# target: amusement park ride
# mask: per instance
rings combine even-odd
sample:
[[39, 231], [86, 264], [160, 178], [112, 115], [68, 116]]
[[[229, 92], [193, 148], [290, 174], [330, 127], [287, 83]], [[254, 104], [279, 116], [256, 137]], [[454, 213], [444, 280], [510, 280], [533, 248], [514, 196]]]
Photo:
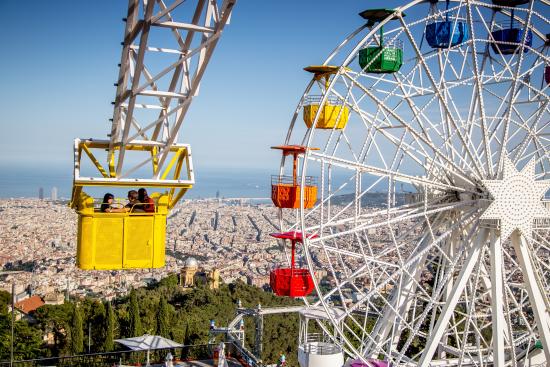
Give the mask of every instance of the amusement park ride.
[[[74, 145], [74, 179], [71, 204], [78, 214], [77, 266], [82, 269], [108, 269], [157, 268], [165, 266], [165, 235], [167, 214], [194, 183], [191, 147], [187, 144], [178, 143], [178, 134], [193, 99], [198, 95], [200, 83], [214, 50], [229, 19], [236, 0], [198, 0], [194, 1], [174, 0], [129, 0], [119, 73], [111, 128], [108, 140], [94, 139], [76, 139]], [[107, 213], [97, 210], [102, 203], [89, 196], [83, 189], [91, 187], [101, 187], [107, 189], [144, 187], [159, 191], [150, 195], [155, 204], [155, 213], [139, 213], [129, 212]], [[101, 155], [105, 158], [106, 168], [101, 164]], [[86, 167], [88, 174], [82, 174]]]
[[[359, 13], [366, 21], [331, 52], [322, 65], [305, 68], [314, 75], [297, 106], [283, 146], [280, 176], [272, 179], [272, 200], [280, 210], [280, 232], [273, 236], [291, 243], [290, 268], [274, 269], [270, 283], [276, 295], [303, 296], [306, 307], [326, 310], [317, 322], [350, 359], [347, 366], [546, 366], [550, 358], [550, 213], [545, 195], [550, 187], [550, 20], [550, 1], [517, 0], [409, 0], [397, 9], [372, 9]], [[300, 245], [307, 267], [298, 271], [294, 265], [296, 243]], [[366, 207], [370, 194], [386, 192], [386, 201], [377, 206]], [[282, 213], [293, 209], [296, 221], [289, 225]], [[329, 274], [323, 281], [312, 275], [321, 270]], [[291, 164], [293, 177], [282, 175]], [[316, 366], [332, 365], [316, 360]], [[314, 366], [301, 358], [301, 365]], [[298, 122], [301, 113], [305, 124]]]
[[[303, 318], [313, 319], [329, 339], [316, 344], [307, 338], [307, 325], [301, 329], [300, 358], [301, 366], [336, 366], [344, 354], [350, 356], [346, 366], [545, 366], [550, 359], [550, 212], [544, 196], [550, 187], [550, 0], [409, 0], [397, 9], [369, 9], [359, 14], [367, 21], [348, 36], [330, 53], [323, 64], [304, 68], [314, 75], [298, 104], [283, 146], [279, 175], [272, 177], [272, 202], [279, 208], [280, 232], [271, 236], [291, 245], [289, 264], [272, 270], [270, 283], [275, 295], [304, 298]], [[220, 35], [230, 15], [234, 1], [200, 0], [190, 22], [181, 24], [173, 15], [185, 2], [130, 1], [110, 140], [75, 140], [75, 175], [72, 204], [79, 214], [78, 266], [84, 269], [111, 269], [163, 266], [166, 214], [194, 183], [190, 146], [177, 143], [178, 132]], [[155, 214], [107, 214], [94, 211], [94, 200], [82, 190], [89, 186], [118, 187], [150, 187], [168, 190], [154, 194]], [[145, 66], [145, 56], [151, 53], [173, 56], [177, 59], [155, 74]], [[168, 29], [177, 45], [174, 49], [149, 45], [150, 32]], [[83, 156], [88, 157], [99, 176], [81, 176]], [[387, 196], [384, 204], [366, 207], [369, 195], [382, 192]], [[142, 153], [146, 157], [127, 167], [129, 153]], [[95, 151], [106, 151], [106, 170], [97, 158]], [[308, 266], [296, 267], [297, 248]], [[145, 166], [151, 169], [147, 178], [134, 178]], [[282, 216], [289, 212], [296, 214], [292, 226]], [[328, 274], [322, 285], [314, 273], [322, 271]], [[147, 112], [150, 119], [138, 117], [138, 110]], [[192, 43], [196, 34], [201, 34], [199, 43]], [[292, 176], [283, 174], [291, 164]], [[302, 112], [304, 124], [297, 121]]]

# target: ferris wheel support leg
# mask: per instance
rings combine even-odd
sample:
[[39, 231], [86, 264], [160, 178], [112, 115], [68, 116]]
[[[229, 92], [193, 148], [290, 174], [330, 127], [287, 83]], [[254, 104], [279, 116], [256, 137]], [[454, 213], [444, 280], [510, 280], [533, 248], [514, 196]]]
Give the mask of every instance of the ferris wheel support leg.
[[493, 364], [496, 366], [504, 366], [505, 362], [504, 346], [505, 326], [505, 321], [503, 309], [504, 300], [503, 293], [503, 275], [501, 238], [497, 239], [493, 232], [491, 234], [491, 246], [490, 250], [491, 270], [492, 324], [493, 344]]
[[446, 329], [449, 321], [455, 309], [456, 305], [462, 294], [470, 276], [479, 257], [482, 246], [485, 244], [488, 236], [488, 229], [482, 229], [474, 244], [470, 249], [470, 253], [463, 266], [457, 278], [451, 293], [451, 297], [446, 304], [439, 317], [436, 325], [431, 333], [419, 362], [419, 366], [425, 367], [429, 366], [432, 358]]
[[[392, 349], [396, 348], [400, 333], [398, 332], [400, 321], [396, 319], [398, 315], [406, 315], [411, 306], [416, 290], [416, 285], [420, 279], [420, 275], [425, 266], [427, 254], [420, 257], [409, 266], [408, 272], [404, 272], [400, 287], [394, 288], [393, 294], [389, 304], [384, 308], [383, 317], [375, 326], [372, 333], [374, 339], [368, 343], [365, 349], [368, 357], [374, 358], [378, 355], [380, 345], [388, 336], [392, 328], [396, 329], [395, 335], [397, 336], [393, 342]], [[429, 244], [430, 237], [426, 235], [422, 242], [420, 248], [423, 248]]]
[[[459, 234], [456, 230], [452, 235], [450, 239], [446, 248], [446, 252], [449, 259], [453, 259], [455, 255], [455, 250], [458, 245], [458, 240]], [[451, 294], [454, 283], [452, 277], [446, 285], [443, 295], [443, 302], [445, 302], [451, 297], [452, 293]], [[446, 352], [441, 345], [437, 352], [437, 354], [439, 359], [446, 359]], [[442, 345], [446, 344], [448, 337], [446, 333], [442, 338]], [[435, 317], [435, 312], [433, 314]]]
[[546, 307], [548, 301], [545, 297], [539, 286], [540, 283], [535, 269], [534, 268], [529, 254], [528, 243], [523, 235], [522, 236], [517, 230], [512, 233], [511, 238], [514, 249], [522, 270], [525, 286], [527, 291], [537, 325], [537, 330], [543, 346], [543, 350], [545, 354], [546, 361], [550, 362], [550, 328], [548, 324], [550, 317], [549, 313]]

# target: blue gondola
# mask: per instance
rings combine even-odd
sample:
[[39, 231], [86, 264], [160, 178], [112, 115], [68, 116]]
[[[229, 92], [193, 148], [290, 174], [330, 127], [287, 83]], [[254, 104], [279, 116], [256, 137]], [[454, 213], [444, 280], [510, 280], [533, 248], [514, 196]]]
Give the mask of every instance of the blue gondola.
[[[492, 36], [495, 42], [491, 44], [492, 48], [495, 53], [510, 54], [517, 53], [522, 47], [523, 38], [525, 33], [524, 29], [518, 28], [510, 28], [506, 29], [503, 29], [492, 32]], [[523, 52], [528, 52], [528, 47], [532, 47], [532, 34], [531, 30], [527, 30], [527, 35], [525, 41], [525, 47], [523, 47]], [[503, 42], [509, 43], [504, 45]]]
[[496, 5], [501, 6], [513, 7], [521, 5], [526, 4], [530, 1], [528, 0], [492, 0], [492, 3]]
[[[528, 47], [531, 47], [533, 38], [531, 30], [527, 30], [527, 34], [525, 33], [525, 29], [514, 27], [514, 9], [511, 10], [509, 27], [493, 31], [491, 34], [494, 41], [491, 44], [492, 49], [496, 54], [500, 53], [505, 54], [514, 54], [518, 52], [522, 49], [525, 54], [528, 50]], [[494, 5], [504, 5], [513, 7], [529, 2], [525, 0], [514, 0], [510, 1], [498, 0], [493, 0]]]
[[[435, 21], [427, 25], [425, 34], [428, 44], [433, 48], [447, 48], [456, 46], [468, 40], [469, 38], [469, 30], [466, 22], [456, 19], [449, 18], [449, 0], [446, 0], [446, 6], [445, 21]], [[436, 2], [432, 5], [436, 6]]]

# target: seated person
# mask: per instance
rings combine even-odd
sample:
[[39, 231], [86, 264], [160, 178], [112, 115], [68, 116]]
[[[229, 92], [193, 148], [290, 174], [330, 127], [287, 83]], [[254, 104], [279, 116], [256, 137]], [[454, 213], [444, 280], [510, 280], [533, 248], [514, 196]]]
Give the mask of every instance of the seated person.
[[112, 206], [114, 199], [114, 195], [110, 193], [106, 193], [104, 196], [100, 209], [101, 212], [110, 213], [115, 213], [126, 212], [126, 208], [117, 208]]
[[129, 211], [132, 213], [143, 213], [145, 212], [144, 207], [138, 198], [138, 192], [135, 190], [130, 190], [128, 193], [128, 198], [129, 202], [128, 203], [125, 207], [125, 211]]
[[145, 188], [140, 188], [138, 191], [138, 198], [139, 202], [143, 204], [143, 208], [144, 212], [149, 213], [154, 213], [155, 211], [155, 204], [153, 199], [149, 197]]

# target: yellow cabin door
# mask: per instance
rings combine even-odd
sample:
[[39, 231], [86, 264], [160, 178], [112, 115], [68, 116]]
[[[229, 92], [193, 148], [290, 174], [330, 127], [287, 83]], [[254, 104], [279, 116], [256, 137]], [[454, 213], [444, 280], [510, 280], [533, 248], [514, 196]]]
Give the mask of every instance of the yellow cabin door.
[[123, 268], [149, 268], [153, 266], [152, 262], [154, 239], [154, 215], [145, 215], [143, 216], [136, 215], [124, 218], [124, 239]]
[[95, 238], [92, 240], [94, 253], [93, 254], [95, 269], [114, 269], [122, 267], [123, 241], [123, 228], [125, 218], [121, 216], [117, 217], [104, 217], [99, 220], [94, 220], [94, 227], [93, 234]]

